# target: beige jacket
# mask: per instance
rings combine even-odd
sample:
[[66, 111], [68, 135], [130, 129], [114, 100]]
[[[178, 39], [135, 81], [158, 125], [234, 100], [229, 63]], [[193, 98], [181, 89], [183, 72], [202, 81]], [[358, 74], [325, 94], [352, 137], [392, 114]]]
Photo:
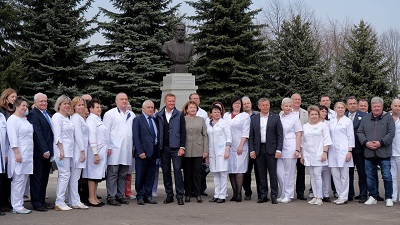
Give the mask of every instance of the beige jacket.
[[186, 126], [186, 141], [185, 148], [186, 146], [184, 157], [202, 157], [204, 153], [208, 153], [208, 142], [207, 127], [204, 119], [198, 116], [193, 117], [192, 120], [189, 116], [185, 116]]

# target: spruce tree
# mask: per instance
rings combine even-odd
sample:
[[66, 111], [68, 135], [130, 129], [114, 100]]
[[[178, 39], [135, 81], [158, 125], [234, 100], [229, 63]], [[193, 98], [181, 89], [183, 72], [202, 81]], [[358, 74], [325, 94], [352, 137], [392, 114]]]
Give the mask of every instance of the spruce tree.
[[252, 21], [261, 10], [250, 10], [251, 0], [202, 0], [189, 2], [187, 3], [194, 8], [197, 14], [188, 18], [194, 21], [196, 25], [192, 26], [194, 32], [190, 37], [195, 43], [197, 58], [193, 64], [193, 68], [189, 72], [196, 76], [196, 84], [199, 88], [198, 92], [202, 97], [202, 101], [203, 107], [208, 107], [212, 102], [218, 100], [229, 106], [230, 99], [235, 95], [243, 96], [247, 95], [254, 101], [261, 97], [265, 97], [266, 90], [260, 89], [260, 83], [269, 81], [263, 81], [264, 60], [264, 56], [266, 48], [261, 37], [260, 38], [262, 25], [256, 25]]
[[102, 69], [96, 76], [98, 81], [104, 88], [103, 92], [104, 96], [103, 103], [110, 106], [114, 103], [115, 96], [120, 92], [125, 92], [131, 100], [133, 111], [140, 112], [142, 102], [147, 99], [151, 100], [155, 103], [156, 107], [159, 105], [161, 94], [160, 88], [163, 76], [169, 72], [169, 60], [165, 57], [161, 51], [162, 44], [171, 38], [173, 24], [177, 21], [175, 14], [179, 5], [168, 8], [172, 0], [139, 0], [135, 1], [121, 0], [111, 0], [117, 12], [102, 8], [101, 11], [111, 20], [107, 22], [98, 23], [106, 40], [106, 44], [97, 47], [97, 54], [101, 61], [96, 62]]
[[328, 78], [324, 73], [326, 70], [326, 63], [321, 61], [320, 50], [320, 43], [312, 38], [310, 23], [302, 20], [300, 14], [288, 21], [284, 21], [277, 35], [276, 39], [270, 41], [270, 52], [269, 56], [271, 61], [271, 65], [268, 71], [268, 75], [273, 83], [272, 84], [275, 88], [274, 95], [271, 99], [275, 106], [280, 106], [282, 98], [289, 97], [294, 93], [299, 93], [302, 97], [304, 106], [318, 103], [319, 96], [323, 94], [328, 94], [329, 85]]
[[96, 17], [89, 20], [85, 18], [85, 13], [92, 3], [92, 0], [74, 0], [70, 1], [58, 0], [39, 0], [35, 1], [25, 0], [18, 0], [20, 13], [21, 11], [23, 25], [20, 39], [16, 42], [23, 47], [25, 52], [23, 63], [28, 68], [26, 76], [29, 82], [25, 86], [21, 88], [19, 94], [31, 97], [38, 92], [42, 92], [48, 95], [50, 102], [53, 102], [59, 95], [64, 94], [69, 95], [71, 98], [85, 91], [86, 87], [91, 80], [90, 69], [86, 60], [89, 56], [91, 49], [87, 40], [96, 30], [90, 26], [95, 22]]
[[361, 20], [360, 23], [352, 28], [351, 33], [346, 39], [343, 56], [339, 58], [337, 73], [339, 78], [339, 83], [337, 89], [343, 99], [349, 96], [355, 96], [359, 98], [364, 98], [368, 100], [376, 96], [382, 97], [385, 101], [385, 106], [390, 106], [390, 102], [392, 98], [396, 97], [398, 92], [397, 87], [394, 82], [389, 80], [390, 71], [394, 69], [394, 65], [391, 60], [384, 57], [382, 50], [379, 48], [377, 35], [370, 25]]

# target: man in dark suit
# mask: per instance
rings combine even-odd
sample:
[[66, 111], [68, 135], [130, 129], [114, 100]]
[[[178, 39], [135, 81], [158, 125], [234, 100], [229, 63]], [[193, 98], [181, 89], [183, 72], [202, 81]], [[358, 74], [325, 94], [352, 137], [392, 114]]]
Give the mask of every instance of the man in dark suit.
[[136, 172], [135, 187], [137, 194], [136, 196], [138, 205], [144, 205], [145, 203], [154, 204], [158, 203], [152, 199], [152, 189], [155, 177], [156, 167], [156, 160], [159, 156], [158, 142], [159, 144], [157, 125], [153, 117], [154, 111], [154, 103], [150, 100], [146, 100], [142, 106], [142, 114], [134, 119], [133, 124], [133, 140], [135, 148], [135, 168]]
[[277, 176], [277, 158], [281, 158], [281, 152], [283, 145], [283, 130], [279, 115], [270, 112], [270, 101], [265, 98], [261, 98], [258, 102], [258, 106], [260, 110], [260, 114], [255, 115], [251, 117], [249, 141], [250, 158], [256, 159], [256, 163], [258, 168], [260, 184], [260, 197], [256, 203], [261, 203], [269, 201], [268, 197], [267, 170], [270, 177], [271, 197], [272, 204], [277, 204], [278, 187]]
[[45, 202], [46, 190], [48, 182], [51, 165], [50, 159], [53, 155], [53, 145], [54, 139], [51, 122], [51, 116], [47, 110], [48, 103], [47, 102], [47, 96], [42, 93], [37, 93], [34, 97], [34, 107], [27, 116], [28, 121], [33, 125], [34, 133], [33, 140], [34, 138], [33, 173], [30, 177], [31, 193], [31, 203], [34, 209], [38, 211], [47, 211], [47, 209], [53, 209], [54, 207]]
[[[359, 184], [359, 196], [356, 196], [360, 203], [364, 203], [367, 199], [367, 184], [365, 170], [365, 166], [364, 149], [362, 145], [360, 144], [359, 139], [357, 135], [357, 131], [359, 126], [362, 118], [367, 114], [358, 110], [357, 99], [353, 96], [347, 98], [346, 106], [348, 111], [345, 112], [345, 116], [349, 117], [353, 122], [355, 141], [355, 146], [352, 151], [353, 159], [354, 163], [357, 168], [357, 172], [359, 177], [358, 186]], [[352, 201], [355, 196], [354, 185], [354, 167], [350, 167], [349, 172], [349, 188], [348, 201]]]
[[166, 94], [164, 101], [165, 106], [157, 114], [157, 118], [159, 127], [162, 170], [165, 190], [167, 194], [167, 197], [163, 204], [173, 203], [174, 199], [171, 171], [171, 159], [174, 169], [174, 174], [176, 193], [177, 200], [179, 205], [184, 205], [183, 197], [184, 191], [183, 177], [181, 171], [182, 157], [185, 153], [186, 131], [184, 114], [175, 108], [176, 97], [172, 94]]

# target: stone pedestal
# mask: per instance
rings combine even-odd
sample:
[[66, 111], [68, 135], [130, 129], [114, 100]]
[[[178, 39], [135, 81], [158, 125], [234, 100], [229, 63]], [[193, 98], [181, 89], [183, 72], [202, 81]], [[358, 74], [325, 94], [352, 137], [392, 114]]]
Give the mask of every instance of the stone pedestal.
[[182, 106], [189, 100], [189, 95], [196, 92], [198, 88], [195, 84], [195, 76], [190, 73], [171, 73], [163, 77], [163, 85], [160, 89], [162, 92], [160, 108], [164, 107], [164, 99], [166, 94], [170, 93], [176, 95], [176, 107], [178, 110], [182, 110]]

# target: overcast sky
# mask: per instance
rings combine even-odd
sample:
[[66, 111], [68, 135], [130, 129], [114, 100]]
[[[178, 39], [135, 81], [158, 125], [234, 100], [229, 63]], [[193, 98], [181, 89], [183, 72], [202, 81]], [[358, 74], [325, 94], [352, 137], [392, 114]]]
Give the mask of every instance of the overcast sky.
[[[341, 22], [348, 21], [354, 24], [358, 24], [361, 19], [368, 23], [379, 33], [381, 33], [391, 28], [400, 30], [400, 0], [303, 0], [303, 3], [313, 10], [317, 18], [323, 21], [334, 20]], [[88, 14], [90, 16], [98, 12], [98, 7], [102, 7], [112, 9], [113, 7], [111, 3], [107, 0], [95, 0]], [[193, 15], [195, 10], [180, 0], [173, 0], [173, 4], [183, 3], [180, 9], [181, 14], [185, 13], [189, 15]], [[253, 4], [250, 8], [254, 9], [263, 8], [263, 10], [267, 10], [266, 0], [253, 0]], [[91, 39], [91, 44], [104, 43], [104, 40], [100, 34], [96, 34]], [[288, 2], [295, 2], [299, 0], [281, 0]], [[262, 14], [261, 12], [258, 19], [262, 19]], [[104, 20], [104, 18], [99, 18], [100, 20]]]

